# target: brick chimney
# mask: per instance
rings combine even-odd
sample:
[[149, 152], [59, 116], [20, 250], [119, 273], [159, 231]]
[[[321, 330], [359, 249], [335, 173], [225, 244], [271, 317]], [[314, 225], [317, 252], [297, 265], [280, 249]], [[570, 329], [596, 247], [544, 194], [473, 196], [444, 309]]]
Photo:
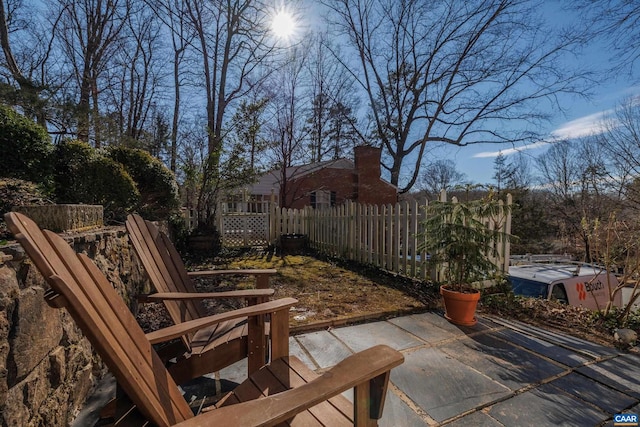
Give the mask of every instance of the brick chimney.
[[362, 145], [354, 148], [354, 158], [357, 177], [357, 200], [361, 203], [373, 203], [377, 200], [376, 189], [380, 183], [381, 169], [380, 163], [381, 157], [381, 148]]

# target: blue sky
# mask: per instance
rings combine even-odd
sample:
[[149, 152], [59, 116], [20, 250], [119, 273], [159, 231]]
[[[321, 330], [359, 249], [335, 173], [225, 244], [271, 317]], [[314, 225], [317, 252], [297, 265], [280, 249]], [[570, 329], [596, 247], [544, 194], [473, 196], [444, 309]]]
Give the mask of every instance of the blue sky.
[[640, 87], [634, 86], [630, 80], [622, 79], [618, 81], [603, 82], [592, 88], [594, 95], [588, 100], [565, 96], [561, 99], [562, 104], [566, 111], [564, 115], [560, 114], [542, 131], [548, 135], [548, 139], [535, 144], [519, 147], [515, 149], [505, 145], [485, 144], [463, 147], [442, 146], [433, 153], [435, 156], [454, 160], [459, 171], [465, 173], [468, 180], [477, 183], [492, 183], [493, 168], [495, 157], [501, 152], [507, 157], [516, 153], [521, 152], [533, 158], [537, 157], [547, 150], [550, 142], [556, 139], [567, 139], [599, 133], [603, 117], [610, 115], [621, 102], [627, 97], [640, 95]]
[[[604, 79], [591, 87], [591, 96], [588, 100], [582, 97], [565, 95], [558, 98], [565, 113], [556, 113], [554, 119], [539, 132], [547, 136], [545, 140], [531, 145], [514, 148], [504, 144], [476, 144], [464, 147], [458, 147], [445, 144], [436, 147], [428, 154], [433, 160], [442, 159], [450, 159], [456, 162], [457, 169], [465, 174], [467, 180], [474, 183], [491, 184], [495, 157], [501, 152], [507, 157], [519, 151], [533, 159], [544, 153], [550, 142], [556, 139], [584, 136], [598, 132], [600, 122], [604, 115], [609, 114], [627, 97], [640, 94], [640, 86], [633, 86], [631, 77], [621, 74], [617, 79]], [[578, 60], [603, 71], [609, 64], [609, 48], [604, 42], [595, 42], [582, 53]], [[576, 16], [562, 9], [563, 1], [548, 0], [544, 1], [544, 12], [552, 25], [570, 25]], [[306, 6], [310, 6], [311, 12], [302, 19], [311, 27], [322, 25], [316, 4], [307, 2]]]
[[[493, 182], [493, 169], [495, 158], [501, 152], [507, 157], [520, 152], [531, 157], [531, 161], [545, 152], [554, 139], [568, 139], [596, 134], [601, 132], [602, 119], [606, 116], [611, 115], [620, 104], [627, 98], [640, 95], [640, 85], [634, 84], [632, 77], [623, 73], [615, 77], [603, 78], [591, 87], [591, 95], [588, 100], [582, 97], [565, 95], [559, 98], [564, 113], [557, 113], [554, 118], [541, 132], [548, 136], [545, 140], [535, 144], [513, 148], [506, 145], [485, 144], [463, 147], [442, 146], [434, 152], [434, 155], [454, 160], [459, 171], [465, 173], [467, 180], [475, 183], [488, 184]], [[611, 51], [606, 43], [594, 41], [579, 57], [579, 61], [594, 67], [596, 71], [603, 71], [610, 66]], [[551, 23], [560, 25], [570, 23], [574, 18], [569, 12], [561, 10], [562, 2], [545, 1], [546, 14]]]

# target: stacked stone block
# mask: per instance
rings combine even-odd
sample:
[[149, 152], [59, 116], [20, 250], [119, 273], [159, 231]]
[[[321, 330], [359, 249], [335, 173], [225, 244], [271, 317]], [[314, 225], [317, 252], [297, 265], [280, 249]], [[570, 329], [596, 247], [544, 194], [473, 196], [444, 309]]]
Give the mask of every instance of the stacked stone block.
[[[94, 382], [105, 371], [99, 359], [65, 310], [49, 308], [44, 299], [44, 293], [48, 286], [18, 244], [0, 247], [0, 426], [67, 426], [72, 420], [88, 394]], [[136, 309], [134, 295], [148, 290], [148, 284], [123, 227], [63, 235], [76, 251], [87, 253], [107, 276], [133, 311]]]

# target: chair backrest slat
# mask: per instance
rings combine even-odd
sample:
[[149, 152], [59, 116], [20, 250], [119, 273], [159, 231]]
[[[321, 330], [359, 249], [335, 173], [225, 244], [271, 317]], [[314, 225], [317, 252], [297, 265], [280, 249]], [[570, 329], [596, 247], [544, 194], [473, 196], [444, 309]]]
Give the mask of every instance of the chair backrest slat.
[[[129, 215], [126, 222], [126, 226], [132, 243], [151, 281], [158, 292], [181, 292], [192, 293], [197, 292], [193, 286], [180, 256], [173, 245], [157, 226], [137, 215]], [[186, 321], [204, 317], [206, 312], [200, 301], [189, 300], [180, 302], [165, 300], [165, 305], [174, 323], [178, 324]]]
[[31, 220], [17, 213], [11, 213], [6, 216], [9, 227], [39, 269], [53, 290], [63, 296], [68, 303], [66, 307], [84, 334], [96, 349], [123, 389], [144, 415], [159, 426], [171, 425], [194, 416], [169, 373], [147, 339], [130, 311], [103, 274], [85, 254], [77, 255], [67, 242], [56, 234], [49, 231], [42, 232]]

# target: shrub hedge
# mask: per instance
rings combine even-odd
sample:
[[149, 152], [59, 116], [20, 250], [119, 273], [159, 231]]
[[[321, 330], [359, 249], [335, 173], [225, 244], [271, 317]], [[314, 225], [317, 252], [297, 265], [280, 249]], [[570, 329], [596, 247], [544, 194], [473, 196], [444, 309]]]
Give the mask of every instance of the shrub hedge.
[[28, 118], [18, 113], [9, 107], [0, 105], [0, 176], [25, 180], [48, 186], [52, 167], [50, 157], [53, 147], [49, 136], [46, 130]]
[[13, 178], [34, 182], [53, 194], [57, 203], [103, 204], [105, 211], [105, 219], [123, 221], [127, 213], [135, 211], [152, 220], [166, 219], [179, 208], [179, 192], [173, 173], [159, 160], [142, 150], [123, 147], [111, 147], [105, 150], [96, 150], [87, 143], [71, 140], [61, 142], [54, 147], [45, 129], [9, 107], [0, 105], [0, 177]]
[[118, 146], [108, 148], [107, 154], [110, 158], [123, 165], [125, 169], [134, 180], [140, 193], [140, 200], [135, 208], [145, 218], [151, 220], [167, 219], [171, 213], [179, 209], [179, 192], [173, 173], [159, 160], [143, 150]]

